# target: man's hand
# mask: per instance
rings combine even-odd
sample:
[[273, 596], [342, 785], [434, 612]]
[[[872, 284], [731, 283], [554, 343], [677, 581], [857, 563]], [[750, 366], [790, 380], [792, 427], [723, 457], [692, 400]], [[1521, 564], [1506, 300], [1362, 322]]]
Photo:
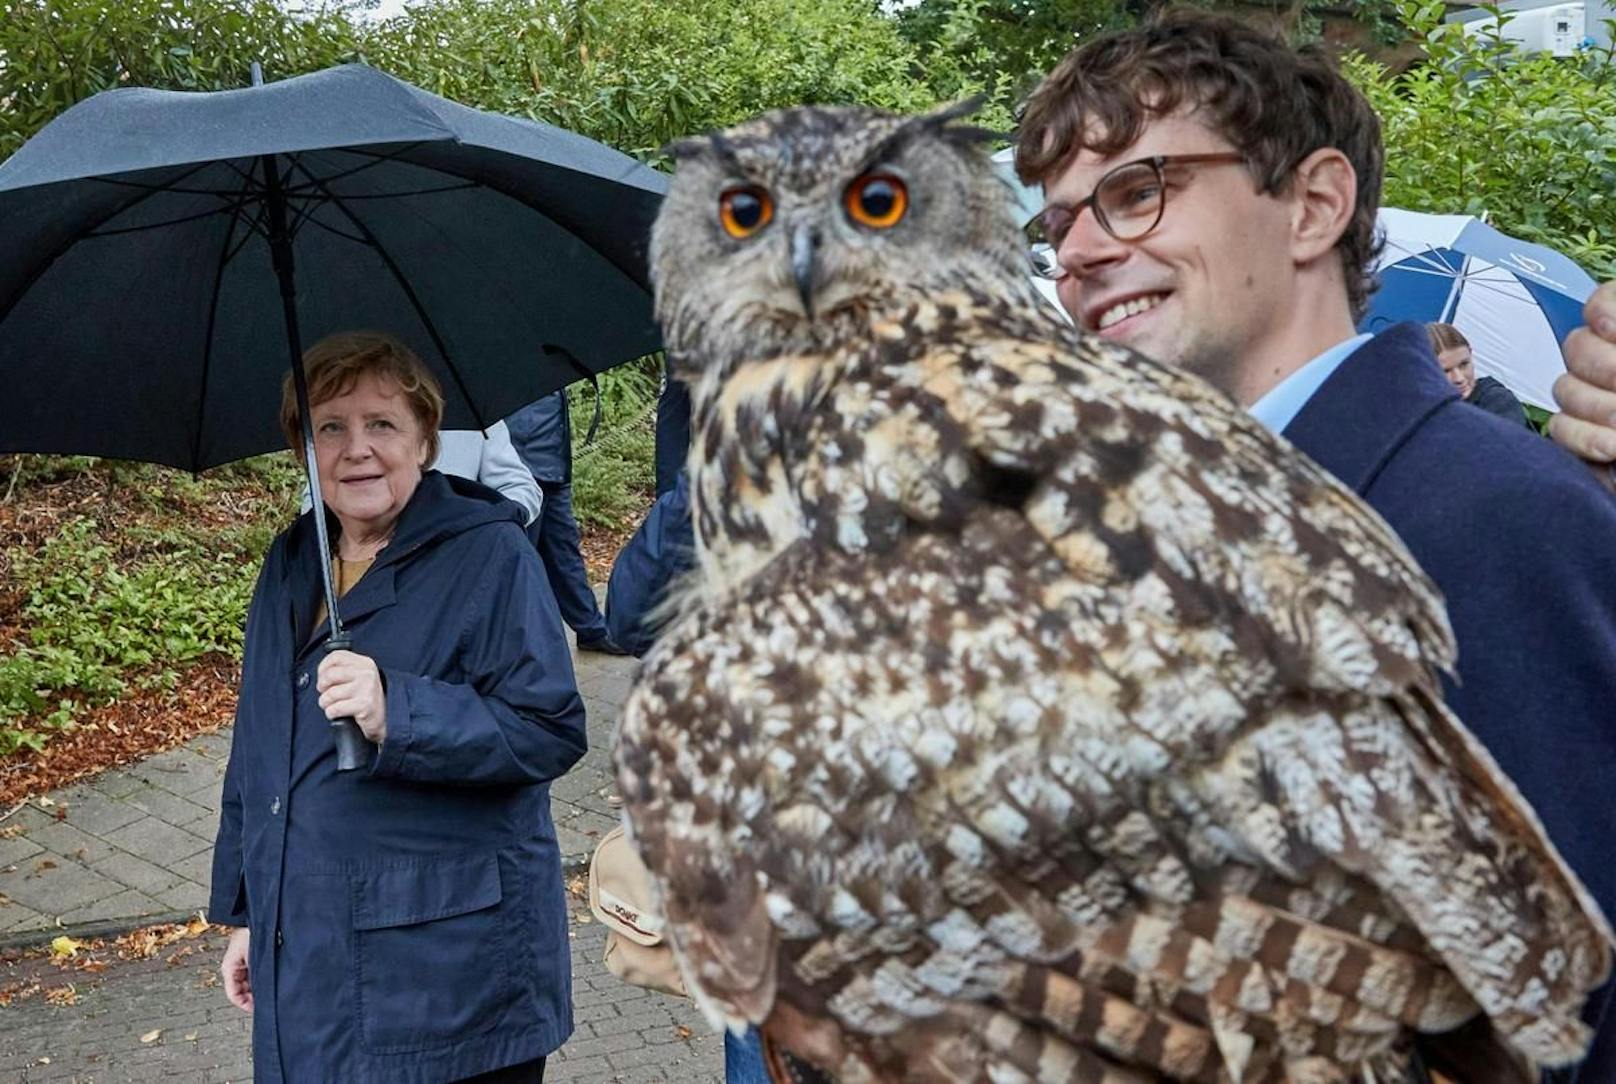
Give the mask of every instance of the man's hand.
[[1580, 458], [1594, 464], [1616, 463], [1616, 281], [1601, 286], [1584, 306], [1585, 327], [1579, 328], [1567, 338], [1564, 350], [1568, 371], [1554, 383], [1554, 395], [1563, 412], [1551, 419], [1549, 431], [1554, 440]]
[[379, 745], [386, 739], [385, 692], [379, 670], [371, 658], [348, 651], [338, 650], [327, 655], [319, 664], [317, 686], [320, 693], [319, 704], [329, 720], [353, 718], [366, 738]]
[[253, 1010], [253, 996], [250, 978], [248, 956], [250, 937], [249, 929], [242, 927], [234, 930], [230, 935], [221, 966], [221, 973], [227, 998], [233, 1005], [250, 1014]]

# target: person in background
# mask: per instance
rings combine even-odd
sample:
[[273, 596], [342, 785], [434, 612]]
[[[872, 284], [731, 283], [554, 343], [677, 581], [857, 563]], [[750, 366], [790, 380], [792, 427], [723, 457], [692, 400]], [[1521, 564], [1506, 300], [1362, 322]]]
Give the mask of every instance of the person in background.
[[1433, 352], [1446, 378], [1464, 401], [1510, 422], [1532, 427], [1518, 399], [1503, 383], [1490, 376], [1476, 376], [1471, 345], [1461, 332], [1452, 324], [1433, 322], [1425, 325]]
[[497, 421], [486, 430], [444, 430], [439, 433], [439, 454], [429, 469], [474, 480], [496, 491], [522, 508], [524, 516], [524, 527], [531, 525], [541, 514], [544, 494], [514, 448], [505, 421]]
[[688, 386], [670, 375], [664, 367], [656, 414], [654, 465], [655, 469], [655, 496], [659, 498], [673, 488], [684, 467], [690, 443], [691, 405]]
[[643, 522], [615, 559], [608, 581], [604, 619], [611, 639], [632, 655], [643, 656], [653, 645], [665, 615], [658, 609], [671, 584], [694, 566], [694, 538], [690, 515], [688, 473], [679, 469], [674, 486], [655, 501]]
[[564, 621], [575, 631], [578, 650], [617, 655], [626, 654], [607, 634], [604, 618], [588, 581], [587, 570], [580, 548], [581, 536], [572, 508], [572, 438], [565, 390], [555, 391], [516, 411], [506, 421], [514, 448], [543, 492], [543, 507], [528, 531], [540, 555]]
[[[325, 509], [335, 520], [330, 553], [318, 552], [312, 512], [304, 514], [270, 546], [249, 610], [235, 727], [223, 788], [207, 918], [232, 927], [221, 969], [226, 998], [253, 1017], [254, 1079], [262, 1084], [341, 1081], [345, 1084], [541, 1084], [547, 1058], [573, 1031], [568, 917], [548, 787], [586, 752], [585, 718], [555, 600], [514, 505], [481, 484], [423, 468], [436, 457], [443, 398], [430, 372], [402, 342], [370, 332], [330, 335], [304, 354], [316, 463]], [[338, 774], [330, 721], [351, 717], [374, 747], [369, 764]], [[330, 651], [320, 567], [329, 561], [351, 647]], [[281, 426], [301, 457], [299, 408], [288, 377], [281, 407]]]

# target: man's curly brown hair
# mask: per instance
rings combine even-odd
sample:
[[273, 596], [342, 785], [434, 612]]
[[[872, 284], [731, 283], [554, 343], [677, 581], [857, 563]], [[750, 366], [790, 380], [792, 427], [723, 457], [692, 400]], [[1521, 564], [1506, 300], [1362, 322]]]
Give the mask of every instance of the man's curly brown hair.
[[1294, 48], [1280, 38], [1231, 17], [1174, 9], [1147, 25], [1094, 38], [1074, 49], [1034, 91], [1023, 110], [1014, 163], [1023, 183], [1043, 184], [1085, 149], [1109, 156], [1135, 143], [1150, 120], [1187, 109], [1244, 155], [1260, 191], [1273, 196], [1285, 190], [1298, 163], [1322, 146], [1341, 150], [1356, 172], [1357, 192], [1353, 218], [1337, 243], [1354, 320], [1362, 316], [1373, 287], [1369, 269], [1379, 248], [1375, 227], [1385, 165], [1379, 119], [1365, 97], [1344, 78], [1328, 55], [1315, 47]]

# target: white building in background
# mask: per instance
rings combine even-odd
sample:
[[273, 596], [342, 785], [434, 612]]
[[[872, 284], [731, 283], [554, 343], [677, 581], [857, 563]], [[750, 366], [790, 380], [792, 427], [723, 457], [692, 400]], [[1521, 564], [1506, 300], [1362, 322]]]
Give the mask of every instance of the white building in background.
[[[1605, 20], [1616, 19], [1616, 0], [1505, 0], [1499, 7], [1515, 16], [1504, 25], [1503, 37], [1529, 52], [1546, 52], [1555, 56], [1572, 56], [1583, 44], [1612, 45], [1612, 37]], [[1461, 23], [1468, 34], [1489, 32], [1496, 20], [1479, 8], [1459, 12], [1449, 16], [1447, 21]]]

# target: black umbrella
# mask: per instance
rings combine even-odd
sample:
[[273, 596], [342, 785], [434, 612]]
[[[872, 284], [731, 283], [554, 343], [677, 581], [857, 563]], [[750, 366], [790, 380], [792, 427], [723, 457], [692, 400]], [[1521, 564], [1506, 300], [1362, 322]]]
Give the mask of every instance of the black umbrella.
[[[300, 362], [302, 343], [345, 328], [383, 328], [409, 341], [435, 371], [446, 392], [445, 426], [482, 428], [544, 393], [658, 348], [643, 250], [667, 180], [628, 157], [573, 132], [464, 107], [358, 64], [269, 84], [211, 94], [122, 89], [96, 95], [56, 117], [0, 167], [0, 451], [85, 454], [159, 462], [193, 471], [281, 447], [276, 408], [288, 363], [296, 374], [312, 496], [320, 504]], [[325, 591], [335, 647], [344, 643], [327, 566]], [[328, 547], [323, 516], [316, 516], [320, 546]]]

